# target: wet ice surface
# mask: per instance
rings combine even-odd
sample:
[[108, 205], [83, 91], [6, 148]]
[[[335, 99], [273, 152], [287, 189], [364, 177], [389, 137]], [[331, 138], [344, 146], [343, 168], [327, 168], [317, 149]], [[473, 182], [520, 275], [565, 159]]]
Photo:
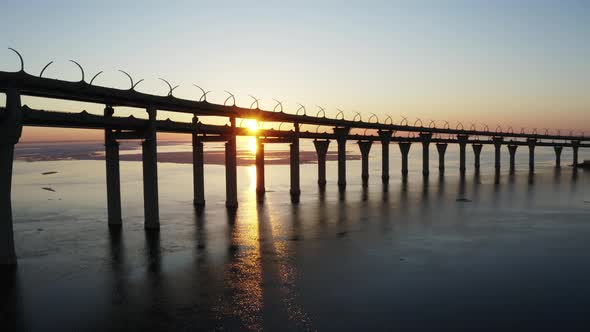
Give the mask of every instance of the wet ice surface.
[[[81, 161], [17, 162], [14, 167], [13, 200], [15, 239], [19, 265], [15, 273], [2, 276], [2, 325], [24, 330], [86, 330], [90, 329], [157, 330], [410, 330], [540, 330], [585, 329], [590, 319], [590, 224], [588, 172], [565, 167], [558, 173], [541, 157], [533, 178], [521, 167], [513, 177], [504, 169], [496, 182], [489, 157], [482, 156], [482, 175], [476, 177], [470, 168], [464, 181], [459, 180], [455, 154], [448, 154], [447, 175], [440, 181], [434, 160], [431, 164], [431, 176], [426, 184], [420, 174], [421, 159], [414, 157], [409, 165], [412, 172], [406, 185], [399, 180], [398, 157], [392, 153], [391, 181], [386, 193], [380, 184], [379, 147], [372, 148], [371, 183], [366, 192], [360, 187], [360, 161], [348, 161], [348, 188], [342, 197], [335, 188], [336, 164], [328, 162], [328, 187], [325, 194], [318, 193], [316, 165], [302, 165], [302, 203], [293, 206], [289, 199], [288, 166], [267, 166], [267, 193], [263, 204], [258, 204], [254, 193], [255, 171], [253, 167], [238, 168], [240, 206], [235, 215], [227, 213], [224, 207], [224, 170], [222, 166], [205, 165], [206, 209], [200, 214], [192, 208], [191, 165], [159, 164], [161, 232], [147, 234], [143, 229], [141, 163], [124, 161], [121, 165], [123, 224], [121, 232], [110, 232], [106, 224], [104, 161]], [[55, 188], [55, 192], [44, 191], [42, 187]], [[41, 175], [48, 170], [59, 173]]]

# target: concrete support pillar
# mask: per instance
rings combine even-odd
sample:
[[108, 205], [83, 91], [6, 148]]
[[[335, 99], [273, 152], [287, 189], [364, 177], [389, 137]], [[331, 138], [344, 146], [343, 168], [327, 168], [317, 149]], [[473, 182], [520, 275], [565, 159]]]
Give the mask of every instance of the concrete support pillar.
[[466, 171], [466, 147], [468, 139], [468, 135], [462, 134], [458, 134], [457, 137], [459, 144], [459, 150], [460, 170], [460, 175], [464, 175]]
[[155, 107], [152, 105], [147, 108], [147, 112], [149, 117], [148, 127], [146, 128], [144, 141], [142, 143], [143, 179], [144, 201], [144, 215], [145, 219], [144, 224], [145, 229], [159, 229], [159, 215], [158, 192], [157, 156], [156, 123], [156, 115], [157, 111]]
[[335, 134], [338, 146], [338, 186], [340, 190], [344, 190], [346, 186], [346, 146], [347, 136], [349, 132], [349, 127], [337, 127], [333, 129]]
[[480, 169], [480, 156], [482, 149], [483, 145], [478, 143], [472, 145], [473, 150], [474, 154], [474, 164], [475, 172], [478, 173], [479, 173]]
[[556, 164], [555, 162], [556, 168], [560, 168], [561, 166], [561, 154], [563, 147], [561, 146], [554, 146], [555, 155], [556, 159]]
[[393, 131], [389, 130], [379, 130], [378, 133], [380, 138], [382, 150], [382, 181], [384, 184], [389, 182], [389, 146], [392, 137]]
[[256, 140], [256, 162], [255, 160], [256, 166], [256, 190], [257, 194], [265, 194], [265, 181], [264, 158], [264, 145], [258, 137]]
[[[119, 148], [119, 144], [114, 136], [114, 131], [110, 128], [105, 128], [105, 155], [106, 171], [107, 193], [107, 202], [108, 224], [109, 228], [118, 228], [122, 226], [121, 200], [120, 181]], [[114, 110], [111, 106], [107, 106], [104, 110], [104, 117], [112, 117]]]
[[527, 142], [529, 149], [529, 170], [530, 172], [534, 172], [534, 161], [535, 159], [534, 154], [536, 143], [537, 140], [534, 138], [529, 138], [528, 137]]
[[495, 151], [495, 171], [499, 171], [501, 167], [500, 161], [501, 163], [501, 148], [503, 141], [503, 137], [493, 137], [492, 140], [494, 145]]
[[439, 160], [439, 171], [440, 175], [443, 175], [445, 171], [445, 154], [448, 144], [446, 143], [436, 143], [436, 147], [438, 152]]
[[[193, 180], [194, 198], [193, 202], [195, 207], [202, 207], [205, 205], [204, 186], [204, 145], [202, 140], [198, 137], [196, 128], [192, 135], [193, 155]], [[193, 123], [197, 128], [198, 124], [198, 119], [195, 115], [193, 118]]]
[[225, 155], [226, 177], [226, 207], [231, 209], [232, 208], [238, 208], [237, 191], [237, 159], [236, 134], [236, 121], [235, 117], [230, 117], [231, 130], [227, 141], [225, 144]]
[[428, 176], [429, 174], [429, 145], [431, 140], [432, 134], [433, 133], [420, 133], [419, 135], [422, 143], [423, 149], [423, 171], [422, 169], [423, 176]]
[[11, 185], [14, 150], [14, 145], [19, 141], [22, 131], [22, 118], [20, 93], [14, 89], [10, 89], [6, 91], [6, 109], [0, 116], [0, 266], [16, 265], [16, 259], [13, 234], [13, 225], [11, 203]]
[[407, 177], [408, 173], [408, 156], [411, 145], [411, 142], [401, 142], [398, 144], [401, 154], [401, 159], [402, 165], [401, 169], [402, 175], [403, 177]]
[[361, 154], [362, 168], [361, 176], [362, 178], [362, 183], [363, 187], [367, 187], [368, 185], [369, 173], [369, 155], [371, 147], [373, 143], [372, 141], [358, 141], [358, 145], [360, 149]]
[[573, 154], [573, 166], [576, 167], [577, 167], [578, 163], [578, 150], [580, 143], [580, 141], [572, 141], [571, 144], [572, 144]]
[[517, 150], [518, 146], [518, 145], [513, 144], [509, 144], [507, 147], [509, 152], [509, 158], [510, 162], [509, 165], [510, 173], [513, 173], [515, 170], [515, 154]]
[[328, 140], [315, 140], [313, 141], [317, 155], [318, 163], [318, 184], [321, 189], [324, 189], [326, 185], [326, 157], [330, 141]]
[[300, 198], [300, 169], [299, 146], [299, 124], [295, 123], [294, 125], [295, 129], [295, 135], [293, 141], [290, 145], [290, 189], [291, 201], [294, 203], [298, 203]]

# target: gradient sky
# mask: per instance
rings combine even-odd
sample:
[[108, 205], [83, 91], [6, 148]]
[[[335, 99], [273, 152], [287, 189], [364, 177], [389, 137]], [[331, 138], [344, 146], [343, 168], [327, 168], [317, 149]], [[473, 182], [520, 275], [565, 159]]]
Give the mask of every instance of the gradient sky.
[[[412, 122], [416, 119], [456, 122], [460, 121], [467, 127], [474, 123], [485, 123], [494, 128], [499, 124], [504, 128], [558, 128], [590, 131], [588, 108], [590, 104], [590, 1], [346, 1], [298, 1], [289, 5], [284, 1], [197, 2], [193, 1], [107, 1], [87, 3], [80, 1], [21, 1], [4, 0], [0, 6], [0, 46], [17, 48], [23, 54], [27, 71], [36, 75], [51, 59], [57, 62], [46, 71], [46, 77], [79, 80], [79, 71], [67, 60], [74, 59], [84, 65], [88, 78], [101, 69], [106, 72], [95, 81], [99, 85], [127, 88], [129, 83], [116, 69], [125, 69], [137, 79], [146, 79], [137, 90], [165, 95], [168, 89], [156, 78], [163, 77], [182, 86], [175, 90], [175, 96], [197, 100], [200, 94], [192, 82], [212, 91], [209, 101], [223, 103], [226, 89], [238, 95], [238, 105], [250, 106], [249, 93], [262, 98], [262, 108], [273, 108], [272, 98], [284, 100], [289, 112], [295, 112], [299, 101], [315, 112], [315, 105], [326, 106], [328, 116], [334, 116], [337, 108], [343, 109], [349, 119], [359, 110], [366, 120], [372, 111], [383, 120], [388, 113], [398, 123], [404, 114]], [[26, 129], [23, 140], [99, 138], [102, 134], [68, 130]], [[32, 107], [80, 112], [81, 105], [29, 99], [24, 101]], [[18, 59], [6, 49], [0, 52], [0, 71], [18, 70]], [[102, 106], [82, 105], [90, 111], [100, 113]]]

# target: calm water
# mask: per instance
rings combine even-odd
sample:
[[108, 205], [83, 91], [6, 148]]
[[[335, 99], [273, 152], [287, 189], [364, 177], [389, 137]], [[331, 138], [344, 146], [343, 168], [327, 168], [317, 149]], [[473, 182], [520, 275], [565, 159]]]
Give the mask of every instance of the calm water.
[[[348, 161], [348, 188], [343, 196], [336, 191], [336, 162], [328, 162], [328, 187], [324, 195], [317, 190], [317, 165], [302, 165], [301, 204], [290, 204], [288, 166], [266, 166], [268, 192], [263, 203], [256, 203], [254, 167], [238, 167], [240, 208], [232, 215], [224, 209], [224, 167], [205, 165], [206, 207], [201, 214], [192, 209], [192, 165], [159, 164], [161, 231], [157, 234], [143, 232], [141, 166], [140, 162], [122, 162], [121, 171], [124, 227], [121, 232], [110, 233], [106, 223], [105, 165], [103, 161], [76, 161], [16, 162], [14, 167], [13, 202], [18, 270], [2, 277], [2, 322], [3, 330], [103, 330], [110, 329], [133, 330], [413, 330], [586, 330], [590, 320], [590, 175], [564, 166], [558, 173], [553, 167], [553, 150], [538, 148], [536, 174], [530, 178], [527, 169], [527, 150], [519, 147], [518, 172], [512, 177], [507, 171], [508, 152], [503, 150], [503, 170], [497, 180], [493, 173], [492, 147], [484, 147], [481, 176], [473, 175], [471, 153], [469, 149], [467, 178], [459, 179], [456, 147], [448, 147], [446, 177], [439, 179], [434, 146], [431, 151], [431, 177], [426, 183], [421, 176], [421, 147], [412, 145], [409, 181], [401, 183], [398, 147], [391, 146], [391, 182], [386, 192], [380, 181], [380, 145], [372, 147], [370, 187], [365, 191], [360, 186], [360, 161]], [[571, 161], [570, 151], [563, 151], [563, 165]], [[348, 150], [357, 152], [358, 148], [351, 144]], [[40, 188], [51, 187], [55, 193]]]

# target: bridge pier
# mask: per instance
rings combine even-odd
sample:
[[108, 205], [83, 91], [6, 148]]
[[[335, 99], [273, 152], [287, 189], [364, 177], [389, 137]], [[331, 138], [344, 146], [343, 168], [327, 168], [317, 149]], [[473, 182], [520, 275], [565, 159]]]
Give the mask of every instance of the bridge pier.
[[361, 176], [362, 178], [362, 184], [363, 188], [368, 186], [369, 172], [369, 155], [371, 147], [373, 142], [371, 141], [358, 141], [357, 143], [360, 149], [361, 154], [362, 168]]
[[482, 149], [483, 145], [478, 143], [476, 143], [472, 145], [472, 146], [474, 154], [474, 164], [475, 172], [478, 173], [479, 173], [480, 169], [480, 156]]
[[230, 117], [231, 132], [225, 145], [226, 186], [226, 207], [230, 209], [234, 209], [238, 207], [237, 192], [237, 160], [236, 133], [236, 121], [235, 117]]
[[6, 108], [0, 119], [0, 266], [11, 266], [17, 263], [14, 245], [13, 224], [11, 204], [11, 187], [14, 150], [14, 145], [17, 144], [21, 136], [23, 123], [22, 124], [21, 102], [20, 93], [15, 89], [10, 89], [6, 91]]
[[385, 184], [389, 182], [389, 145], [391, 141], [393, 131], [389, 130], [378, 130], [378, 134], [380, 138], [382, 151], [382, 182]]
[[556, 159], [555, 167], [558, 168], [562, 167], [561, 166], [561, 154], [563, 147], [561, 146], [554, 146], [555, 155]]
[[258, 136], [256, 139], [256, 158], [255, 162], [256, 166], [256, 194], [261, 195], [265, 193], [265, 186], [264, 153], [264, 145]]
[[573, 166], [576, 167], [577, 167], [578, 163], [578, 150], [580, 143], [580, 141], [572, 141], [571, 144], [572, 144], [573, 154]]
[[493, 137], [492, 140], [494, 145], [495, 151], [495, 168], [496, 172], [500, 170], [501, 166], [501, 148], [503, 141], [503, 137]]
[[457, 137], [459, 143], [459, 147], [460, 153], [459, 152], [460, 166], [460, 175], [464, 175], [466, 171], [466, 147], [468, 139], [468, 135], [460, 134]]
[[[119, 143], [117, 141], [111, 128], [105, 128], [105, 161], [106, 167], [107, 201], [108, 224], [109, 228], [120, 228], [122, 225], [121, 200], [120, 179]], [[114, 110], [110, 105], [104, 108], [104, 117], [112, 117]]]
[[408, 156], [411, 145], [411, 142], [399, 142], [398, 144], [401, 154], [401, 158], [402, 168], [401, 166], [402, 177], [406, 178], [408, 174]]
[[294, 203], [298, 203], [300, 199], [300, 168], [299, 145], [299, 124], [295, 123], [295, 136], [292, 143], [290, 145], [290, 191], [291, 201]]
[[517, 150], [518, 146], [519, 145], [514, 144], [510, 144], [507, 146], [509, 153], [509, 167], [510, 173], [514, 173], [515, 169], [515, 154]]
[[429, 145], [431, 140], [432, 134], [433, 133], [420, 133], [419, 136], [421, 140], [423, 148], [423, 176], [428, 177], [429, 175]]
[[344, 190], [346, 186], [346, 139], [349, 132], [350, 128], [346, 127], [334, 127], [334, 134], [335, 134], [338, 146], [338, 186], [340, 191]]
[[321, 190], [324, 190], [326, 185], [326, 157], [330, 141], [328, 140], [317, 140], [317, 139], [313, 141], [315, 149], [317, 154], [318, 164], [318, 184]]
[[439, 172], [441, 176], [444, 175], [445, 169], [445, 154], [448, 144], [446, 143], [436, 143], [436, 147], [438, 152], [439, 160]]
[[534, 171], [534, 166], [535, 168], [534, 162], [535, 158], [534, 154], [536, 143], [537, 140], [534, 138], [528, 138], [527, 141], [529, 149], [529, 170], [532, 174]]
[[156, 230], [160, 228], [159, 219], [158, 188], [157, 161], [156, 119], [157, 109], [152, 105], [147, 108], [149, 120], [145, 133], [145, 138], [142, 144], [143, 177], [144, 199], [144, 218], [145, 216], [144, 228], [150, 230]]
[[[193, 184], [194, 198], [193, 202], [195, 207], [201, 208], [205, 205], [204, 186], [204, 144], [202, 140], [198, 137], [196, 127], [195, 130], [192, 134], [193, 156]], [[198, 127], [198, 119], [195, 114], [193, 118], [193, 124]]]

